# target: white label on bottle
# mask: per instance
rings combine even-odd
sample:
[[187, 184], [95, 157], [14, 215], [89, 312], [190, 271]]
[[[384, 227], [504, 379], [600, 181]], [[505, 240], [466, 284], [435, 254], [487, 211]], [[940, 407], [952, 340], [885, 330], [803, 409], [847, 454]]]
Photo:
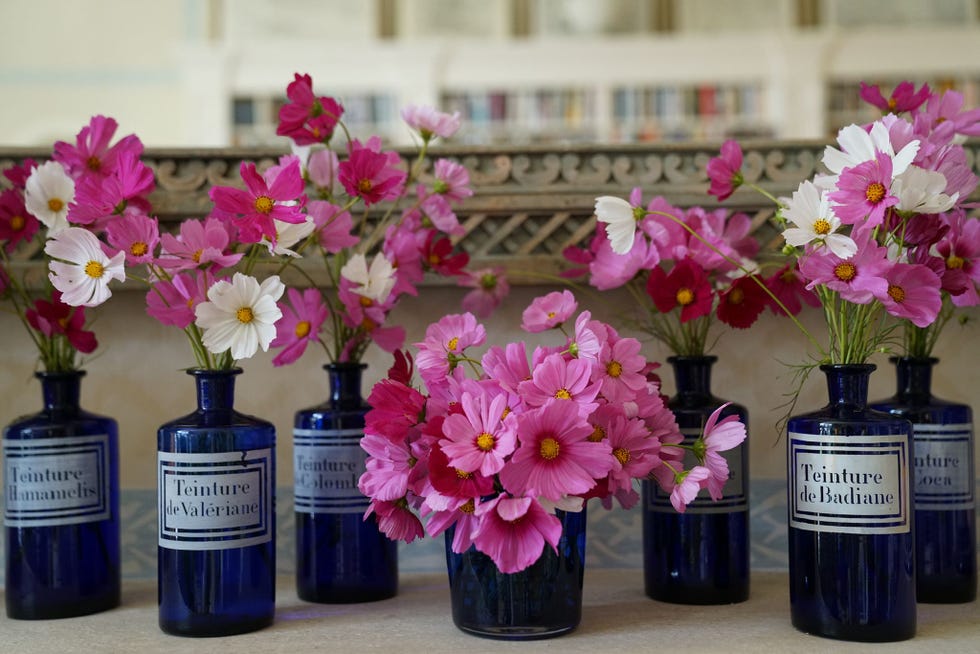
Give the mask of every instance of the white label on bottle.
[[910, 532], [909, 438], [907, 434], [837, 436], [804, 434], [789, 432], [789, 456], [790, 526], [810, 531], [858, 534], [896, 534]]
[[[744, 449], [741, 445], [719, 454], [728, 462], [729, 478], [723, 488], [723, 497], [717, 501], [712, 500], [707, 489], [701, 489], [695, 499], [686, 508], [685, 514], [700, 514], [729, 513], [749, 510], [746, 490], [743, 455]], [[657, 483], [651, 482], [651, 491], [648, 495], [647, 509], [656, 512], [677, 513], [670, 501], [670, 494], [663, 491]], [[688, 446], [692, 445], [700, 435], [702, 430], [698, 428], [684, 428], [679, 431], [685, 436], [683, 444]], [[685, 450], [684, 469], [689, 469], [698, 464], [695, 455], [689, 450]]]
[[235, 548], [265, 543], [272, 539], [274, 525], [271, 481], [274, 477], [271, 472], [272, 449], [265, 449], [219, 453], [195, 454], [158, 452], [158, 485], [159, 545], [164, 548], [183, 550], [213, 550]]
[[914, 431], [915, 509], [920, 510], [972, 510], [974, 506], [974, 466], [972, 424], [913, 424]]
[[108, 434], [76, 437], [18, 440], [5, 440], [3, 444], [4, 476], [4, 525], [10, 527], [41, 527], [99, 521], [111, 518], [109, 479], [110, 454]]
[[364, 513], [369, 505], [369, 499], [358, 490], [358, 480], [365, 471], [367, 453], [360, 446], [360, 440], [363, 435], [362, 429], [326, 430], [294, 429], [294, 504], [296, 513], [326, 513], [331, 514]]

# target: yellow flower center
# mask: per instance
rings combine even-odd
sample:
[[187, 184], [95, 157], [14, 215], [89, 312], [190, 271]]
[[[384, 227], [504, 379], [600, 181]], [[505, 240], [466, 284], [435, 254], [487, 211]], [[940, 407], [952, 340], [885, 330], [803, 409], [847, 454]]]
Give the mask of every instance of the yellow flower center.
[[555, 399], [570, 400], [572, 396], [568, 390], [564, 388], [561, 388], [556, 391], [554, 395]]
[[493, 449], [495, 444], [495, 438], [491, 433], [484, 432], [479, 434], [476, 440], [476, 444], [479, 449], [485, 452], [487, 452]]
[[51, 211], [56, 213], [62, 211], [65, 205], [63, 201], [59, 198], [50, 198], [48, 201], [48, 207]]
[[362, 193], [367, 193], [371, 191], [373, 187], [373, 185], [370, 179], [363, 179], [358, 182], [357, 186], [358, 190]]
[[820, 218], [815, 221], [813, 225], [813, 229], [814, 233], [821, 236], [825, 236], [831, 232], [831, 225], [829, 221], [823, 218]]
[[965, 261], [963, 258], [955, 255], [950, 255], [946, 261], [946, 265], [948, 269], [961, 269], [964, 267]]
[[847, 262], [843, 262], [834, 267], [834, 274], [840, 281], [849, 282], [855, 278], [857, 271], [856, 267], [851, 263]]
[[269, 214], [272, 210], [274, 206], [274, 201], [267, 196], [263, 195], [256, 198], [254, 202], [254, 207], [257, 212], [264, 214]]
[[895, 302], [900, 303], [904, 301], [906, 294], [903, 288], [899, 286], [895, 285], [889, 285], [888, 294]]
[[542, 458], [549, 460], [553, 460], [558, 457], [560, 447], [558, 442], [554, 438], [548, 437], [542, 440], [539, 446], [539, 452]]
[[685, 287], [678, 290], [676, 294], [676, 299], [679, 305], [684, 306], [690, 305], [694, 301], [695, 297], [694, 292], [690, 289]]
[[362, 295], [359, 299], [361, 306], [366, 308], [373, 306], [373, 300], [370, 298]]
[[457, 468], [455, 470], [458, 479], [463, 480], [470, 479], [472, 476], [472, 474]]
[[26, 221], [23, 216], [15, 215], [10, 218], [10, 226], [13, 231], [19, 231], [23, 229], [26, 223]]
[[475, 503], [472, 498], [458, 508], [460, 511], [467, 514], [473, 514], [475, 511]]
[[613, 450], [613, 454], [622, 465], [626, 465], [631, 459], [631, 455], [630, 451], [624, 448], [616, 448]]
[[556, 313], [552, 311], [547, 313], [547, 317], [550, 319], [554, 318], [556, 315]]
[[428, 262], [430, 266], [437, 266], [441, 261], [441, 257], [437, 254], [433, 253], [428, 256]]
[[744, 291], [740, 288], [733, 288], [728, 295], [728, 300], [729, 304], [740, 305], [744, 300]]
[[310, 332], [311, 326], [309, 321], [301, 321], [297, 323], [295, 330], [295, 335], [299, 338], [303, 338], [307, 336]]
[[791, 268], [781, 274], [780, 278], [784, 283], [791, 284], [797, 281], [797, 275]]
[[606, 432], [601, 426], [595, 425], [592, 434], [590, 434], [587, 440], [591, 442], [601, 442], [606, 436]]
[[203, 250], [201, 249], [197, 249], [192, 256], [193, 261], [196, 263], [200, 263], [203, 252]]
[[371, 332], [378, 327], [376, 322], [366, 316], [361, 323], [361, 328], [367, 332]]
[[148, 246], [145, 242], [137, 241], [132, 243], [130, 247], [130, 252], [135, 256], [141, 256], [145, 255], [148, 251]]
[[455, 351], [458, 345], [459, 341], [459, 337], [452, 337], [447, 344], [447, 349], [450, 351]]
[[894, 111], [897, 105], [897, 101], [893, 98], [889, 98], [887, 102], [887, 105], [890, 111]]
[[84, 270], [85, 274], [94, 279], [100, 279], [104, 273], [104, 266], [100, 263], [91, 259], [85, 266]]
[[254, 318], [253, 310], [249, 307], [242, 307], [237, 310], [236, 315], [237, 320], [242, 323], [245, 324], [251, 323]]
[[99, 171], [101, 168], [101, 162], [99, 158], [93, 155], [89, 157], [86, 161], [86, 165], [89, 170], [94, 171]]
[[618, 361], [612, 361], [607, 364], [606, 369], [607, 374], [611, 377], [616, 378], [620, 377], [623, 371], [622, 366]]
[[884, 198], [886, 191], [885, 186], [878, 182], [874, 182], [867, 187], [866, 192], [866, 199], [872, 203], [878, 203]]

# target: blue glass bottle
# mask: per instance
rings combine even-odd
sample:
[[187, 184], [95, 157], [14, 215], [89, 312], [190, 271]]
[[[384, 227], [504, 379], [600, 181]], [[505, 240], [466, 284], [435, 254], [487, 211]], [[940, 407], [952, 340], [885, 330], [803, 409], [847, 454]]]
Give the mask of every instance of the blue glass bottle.
[[460, 630], [474, 635], [501, 640], [530, 640], [554, 637], [573, 631], [581, 621], [586, 539], [587, 513], [585, 506], [579, 513], [556, 512], [564, 527], [555, 553], [546, 543], [541, 558], [525, 570], [510, 574], [502, 573], [490, 557], [476, 550], [474, 545], [461, 554], [453, 552], [451, 546], [455, 528], [445, 531], [445, 541], [453, 620]]
[[896, 641], [913, 637], [916, 627], [915, 561], [911, 479], [912, 433], [910, 421], [867, 408], [868, 383], [874, 364], [821, 365], [826, 376], [830, 403], [819, 411], [791, 418], [788, 424], [788, 535], [791, 623], [801, 631], [825, 637], [858, 641]]
[[6, 537], [6, 608], [9, 618], [24, 619], [62, 618], [97, 613], [120, 605], [120, 527], [118, 501], [117, 421], [84, 411], [79, 406], [81, 371], [36, 373], [43, 391], [43, 411], [17, 419], [4, 430], [4, 517]]
[[276, 566], [275, 557], [275, 428], [269, 423], [233, 410], [235, 378], [242, 370], [215, 370], [189, 369], [197, 388], [197, 410], [162, 426], [158, 429], [158, 495], [159, 527], [158, 568], [159, 623], [163, 632], [185, 636], [220, 636], [254, 631], [272, 623], [274, 616]]
[[359, 363], [335, 363], [323, 367], [328, 371], [330, 395], [326, 403], [296, 412], [294, 424], [294, 457], [297, 593], [302, 600], [325, 603], [344, 603], [374, 601], [394, 597], [398, 587], [398, 544], [380, 532], [375, 517], [363, 520], [370, 501], [358, 490], [357, 481], [365, 469], [366, 453], [360, 446], [368, 407], [361, 395], [362, 372], [367, 366]]
[[935, 398], [931, 392], [932, 369], [938, 358], [891, 358], [896, 367], [897, 393], [891, 398], [872, 403], [872, 408], [906, 418], [912, 422], [914, 438], [914, 511], [916, 555], [917, 602], [954, 603], [970, 602], [976, 598], [977, 582], [974, 454], [972, 412], [970, 406]]
[[[645, 589], [648, 596], [659, 601], [687, 604], [724, 604], [745, 601], [749, 595], [750, 552], [749, 547], [748, 472], [749, 459], [747, 442], [723, 454], [728, 462], [731, 476], [723, 491], [724, 498], [714, 503], [705, 491], [682, 513], [675, 512], [666, 493], [653, 482], [643, 481], [643, 540]], [[709, 415], [726, 401], [711, 394], [711, 367], [718, 359], [714, 356], [675, 356], [667, 359], [673, 367], [677, 392], [668, 402], [687, 443], [691, 443], [700, 435]], [[747, 425], [747, 409], [733, 402], [722, 413], [722, 417], [736, 415]], [[692, 455], [684, 462], [687, 469], [695, 463]]]

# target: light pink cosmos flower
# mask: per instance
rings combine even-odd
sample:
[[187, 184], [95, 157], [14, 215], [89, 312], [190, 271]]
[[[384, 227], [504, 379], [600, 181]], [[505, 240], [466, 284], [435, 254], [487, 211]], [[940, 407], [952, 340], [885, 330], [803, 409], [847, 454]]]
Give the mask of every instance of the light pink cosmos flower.
[[319, 341], [319, 332], [329, 313], [319, 290], [312, 288], [301, 291], [290, 287], [287, 291], [288, 302], [279, 302], [283, 316], [276, 324], [276, 337], [270, 344], [271, 349], [284, 348], [273, 360], [274, 367], [294, 363], [305, 351], [308, 345]]
[[703, 484], [707, 483], [712, 474], [710, 470], [703, 466], [696, 466], [691, 469], [678, 474], [673, 488], [670, 493], [670, 501], [677, 512], [684, 513], [687, 505], [696, 498]]
[[418, 185], [416, 193], [423, 198], [420, 205], [420, 209], [431, 224], [440, 231], [448, 235], [455, 236], [464, 235], [466, 230], [459, 222], [457, 215], [448, 201], [444, 196], [434, 193], [427, 195], [423, 185]]
[[463, 165], [448, 159], [441, 158], [437, 160], [434, 166], [434, 175], [433, 192], [453, 202], [460, 202], [472, 196], [474, 192], [470, 186], [470, 177], [468, 169]]
[[543, 296], [536, 297], [524, 311], [522, 315], [522, 329], [531, 333], [537, 333], [558, 327], [573, 315], [578, 306], [573, 294], [567, 290], [551, 292]]
[[495, 346], [489, 347], [482, 359], [481, 364], [485, 372], [490, 378], [495, 379], [505, 390], [516, 394], [521, 383], [531, 378], [531, 373], [527, 355], [525, 343], [522, 341], [509, 343], [505, 347]]
[[933, 94], [928, 100], [925, 108], [922, 113], [924, 118], [934, 129], [939, 128], [947, 129], [954, 133], [969, 136], [980, 136], [980, 108], [963, 111], [964, 98], [962, 93], [952, 90], [948, 90], [941, 94]]
[[92, 117], [89, 124], [81, 129], [76, 138], [75, 146], [61, 140], [54, 144], [53, 159], [62, 164], [74, 179], [89, 176], [99, 179], [109, 176], [116, 168], [119, 157], [126, 152], [134, 153], [138, 158], [142, 153], [143, 147], [139, 137], [130, 134], [109, 146], [119, 124], [114, 119], [99, 115]]
[[590, 284], [599, 290], [606, 290], [622, 286], [634, 278], [640, 271], [654, 267], [659, 263], [661, 258], [657, 246], [645, 238], [635, 238], [633, 244], [624, 254], [616, 253], [609, 238], [603, 237], [593, 250], [594, 254], [589, 264]]
[[829, 194], [829, 199], [835, 203], [834, 212], [843, 223], [855, 225], [861, 231], [869, 230], [883, 223], [886, 209], [898, 204], [899, 200], [892, 192], [892, 166], [890, 156], [879, 152], [874, 160], [861, 163], [852, 168], [844, 169], [839, 176], [837, 183], [837, 190]]
[[717, 197], [719, 201], [723, 201], [732, 195], [737, 188], [743, 184], [744, 180], [741, 170], [743, 159], [743, 153], [737, 141], [728, 138], [721, 146], [719, 156], [711, 159], [706, 166], [706, 171], [710, 181], [709, 194]]
[[225, 252], [231, 241], [231, 236], [225, 224], [214, 218], [208, 218], [203, 221], [197, 220], [185, 220], [181, 222], [178, 235], [162, 234], [160, 238], [162, 249], [158, 264], [166, 270], [177, 271], [212, 265], [220, 269], [234, 265], [245, 255]]
[[508, 574], [526, 569], [540, 557], [546, 543], [556, 550], [562, 531], [562, 524], [556, 516], [545, 511], [536, 499], [529, 497], [515, 497], [502, 493], [497, 497], [476, 506], [476, 514], [481, 520], [478, 530], [472, 536], [477, 549], [489, 556], [501, 572]]
[[481, 318], [488, 318], [510, 292], [510, 288], [502, 266], [495, 266], [472, 271], [466, 271], [459, 281], [460, 286], [474, 289], [464, 296], [462, 302], [463, 309]]
[[517, 417], [519, 446], [514, 452], [508, 465], [498, 475], [506, 490], [512, 494], [541, 496], [557, 503], [566, 495], [584, 494], [596, 485], [596, 479], [604, 478], [614, 466], [608, 442], [594, 442], [589, 439], [594, 428], [581, 416], [567, 409], [562, 401], [552, 399], [539, 408], [526, 411]]
[[744, 441], [746, 437], [746, 428], [737, 415], [733, 414], [719, 420], [721, 414], [730, 402], [722, 405], [712, 412], [705, 424], [700, 442], [695, 443], [695, 453], [703, 446], [704, 465], [712, 473], [705, 483], [710, 495], [716, 501], [722, 498], [723, 487], [729, 479], [729, 468], [727, 462], [720, 452], [732, 449]]
[[461, 123], [459, 111], [449, 114], [441, 112], [430, 106], [410, 104], [401, 109], [401, 117], [411, 128], [417, 130], [424, 141], [428, 142], [435, 137], [450, 138], [458, 131]]
[[407, 440], [397, 441], [371, 433], [365, 433], [360, 440], [360, 446], [368, 455], [365, 472], [359, 478], [358, 487], [361, 492], [377, 500], [388, 501], [395, 501], [405, 496], [408, 491], [409, 478], [413, 465], [414, 457]]
[[474, 395], [465, 391], [459, 400], [464, 413], [448, 415], [442, 427], [446, 439], [439, 442], [443, 451], [448, 457], [451, 465], [467, 473], [478, 472], [483, 475], [490, 476], [500, 471], [505, 466], [505, 460], [514, 450], [517, 445], [514, 419], [504, 420], [508, 399], [502, 394], [491, 396], [486, 394]]
[[824, 285], [831, 290], [838, 292], [843, 300], [859, 304], [867, 304], [875, 298], [887, 293], [888, 282], [885, 276], [892, 264], [887, 260], [886, 250], [873, 244], [868, 240], [858, 241], [858, 252], [846, 261], [825, 249], [810, 251], [800, 261], [800, 272], [808, 280], [807, 289], [812, 290], [818, 285]]
[[[586, 416], [596, 408], [595, 399], [599, 390], [599, 384], [591, 382], [593, 362], [581, 359], [567, 359], [557, 354], [552, 354], [547, 356], [533, 368], [531, 379], [520, 383], [518, 389], [527, 404], [533, 407], [540, 407], [552, 400], [562, 403], [570, 402], [576, 405], [578, 416]], [[573, 414], [577, 412], [568, 411]]]
[[456, 365], [466, 347], [482, 345], [486, 339], [486, 332], [484, 327], [478, 323], [471, 313], [446, 315], [426, 329], [425, 341], [415, 344], [419, 351], [416, 357], [416, 363], [419, 373], [428, 384], [431, 379], [444, 378]]
[[601, 349], [608, 336], [606, 330], [602, 329], [597, 321], [591, 320], [591, 312], [584, 311], [576, 318], [574, 334], [569, 339], [566, 347], [570, 356], [590, 360], [597, 360]]
[[108, 223], [106, 230], [108, 243], [118, 249], [124, 251], [126, 260], [129, 265], [136, 265], [149, 263], [154, 260], [156, 247], [160, 239], [158, 223], [156, 219], [137, 213], [128, 213]]
[[327, 191], [328, 193], [332, 191], [338, 180], [339, 157], [333, 150], [327, 149], [323, 149], [312, 152], [307, 162], [307, 173], [311, 182], [319, 189]]
[[615, 404], [634, 397], [637, 393], [645, 388], [647, 383], [643, 370], [646, 364], [645, 358], [640, 354], [641, 346], [640, 342], [633, 338], [624, 338], [608, 341], [602, 345], [598, 358], [598, 364], [596, 368], [596, 378], [600, 385], [600, 393], [609, 402]]
[[887, 282], [887, 293], [877, 296], [889, 314], [901, 318], [907, 319], [918, 327], [926, 327], [934, 322], [942, 306], [942, 297], [940, 293], [941, 281], [938, 275], [925, 265], [915, 264], [895, 263], [885, 275]]
[[244, 243], [259, 243], [265, 238], [276, 245], [277, 237], [274, 219], [287, 223], [304, 223], [307, 216], [300, 210], [307, 197], [303, 193], [303, 183], [298, 160], [294, 158], [280, 172], [270, 185], [257, 171], [255, 164], [243, 161], [240, 166], [240, 175], [246, 186], [244, 190], [240, 188], [217, 186], [211, 188], [208, 195], [216, 205], [213, 213], [216, 217], [229, 219], [238, 227], [240, 240]]
[[341, 207], [322, 200], [310, 201], [306, 209], [313, 219], [319, 243], [324, 250], [330, 253], [335, 254], [346, 248], [356, 245], [360, 240], [351, 233], [353, 222], [351, 215]]
[[182, 273], [174, 275], [171, 280], [159, 280], [153, 283], [146, 296], [146, 313], [165, 325], [171, 325], [184, 329], [195, 321], [195, 307], [202, 302], [207, 301], [207, 291], [215, 280], [205, 271], [197, 273]]

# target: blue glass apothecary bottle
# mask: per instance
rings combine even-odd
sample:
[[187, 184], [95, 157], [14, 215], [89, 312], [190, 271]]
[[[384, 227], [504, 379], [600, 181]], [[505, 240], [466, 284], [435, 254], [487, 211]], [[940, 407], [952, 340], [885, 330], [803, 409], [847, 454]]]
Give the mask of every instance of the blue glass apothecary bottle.
[[271, 423], [234, 411], [234, 379], [242, 370], [211, 370], [195, 369], [187, 371], [195, 378], [198, 406], [195, 412], [161, 426], [158, 431], [158, 494], [159, 528], [158, 567], [159, 626], [164, 632], [186, 636], [221, 636], [253, 631], [271, 624], [274, 618], [276, 564], [275, 551], [275, 430]]
[[43, 411], [18, 419], [3, 431], [4, 472], [4, 518], [6, 537], [6, 566], [5, 589], [7, 616], [18, 619], [63, 618], [90, 614], [117, 607], [120, 601], [120, 527], [118, 497], [117, 421], [84, 411], [79, 405], [82, 371], [36, 373], [43, 391]]
[[361, 391], [362, 372], [367, 366], [359, 363], [336, 363], [325, 366], [329, 379], [329, 399], [323, 404], [296, 412], [294, 424], [294, 455], [297, 591], [300, 598], [311, 602], [342, 603], [374, 601], [394, 597], [398, 587], [398, 544], [380, 532], [375, 517], [363, 518], [370, 501], [358, 490], [357, 481], [365, 469], [366, 453], [360, 446], [368, 405], [363, 401]]
[[874, 364], [821, 365], [826, 376], [830, 403], [819, 411], [791, 418], [788, 424], [788, 536], [791, 618], [796, 629], [821, 636], [854, 641], [896, 641], [913, 637], [916, 627], [915, 569], [911, 471], [912, 433], [910, 421], [867, 408], [868, 383]]

